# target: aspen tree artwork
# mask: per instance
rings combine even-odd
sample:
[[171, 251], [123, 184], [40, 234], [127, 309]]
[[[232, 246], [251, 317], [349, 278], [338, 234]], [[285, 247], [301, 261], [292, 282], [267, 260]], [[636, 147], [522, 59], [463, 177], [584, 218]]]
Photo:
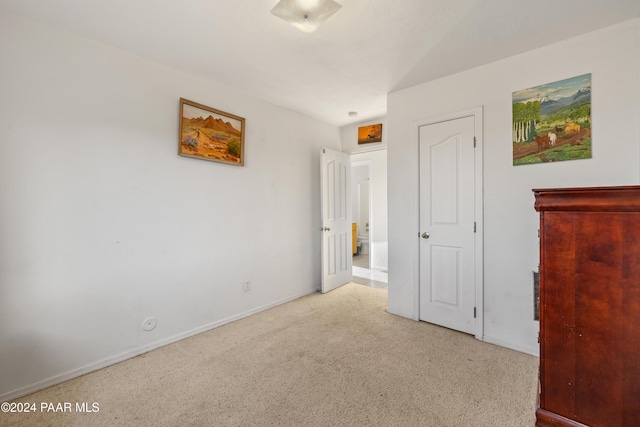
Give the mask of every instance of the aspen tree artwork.
[[512, 96], [512, 121], [513, 165], [520, 165], [592, 158], [591, 139], [591, 73], [575, 77], [514, 92]]

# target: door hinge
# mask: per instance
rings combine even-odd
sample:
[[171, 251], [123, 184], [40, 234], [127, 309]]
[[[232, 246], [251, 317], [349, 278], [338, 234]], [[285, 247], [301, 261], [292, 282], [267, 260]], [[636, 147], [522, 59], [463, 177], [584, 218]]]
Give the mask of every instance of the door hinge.
[[474, 226], [473, 230], [475, 234], [477, 231], [477, 225], [475, 221], [474, 222]]
[[540, 333], [538, 333], [537, 340], [538, 343], [540, 343]]
[[324, 147], [322, 150], [323, 154], [326, 154], [326, 151]]
[[475, 149], [476, 147], [477, 141], [475, 135], [473, 139], [473, 145]]
[[477, 309], [478, 308], [474, 307], [474, 316], [472, 317], [476, 318], [477, 316]]

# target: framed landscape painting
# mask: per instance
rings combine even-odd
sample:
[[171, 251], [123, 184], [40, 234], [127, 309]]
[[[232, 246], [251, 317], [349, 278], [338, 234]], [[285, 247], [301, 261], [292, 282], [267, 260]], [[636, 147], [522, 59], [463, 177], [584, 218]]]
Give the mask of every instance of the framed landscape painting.
[[591, 121], [591, 73], [574, 77], [514, 92], [512, 96], [512, 127], [513, 165], [521, 165], [592, 158]]
[[358, 128], [358, 144], [363, 144], [381, 142], [382, 140], [382, 124], [372, 124], [374, 125], [363, 126]]
[[240, 166], [244, 166], [244, 144], [245, 122], [244, 118], [227, 113], [181, 98], [180, 105], [179, 155]]

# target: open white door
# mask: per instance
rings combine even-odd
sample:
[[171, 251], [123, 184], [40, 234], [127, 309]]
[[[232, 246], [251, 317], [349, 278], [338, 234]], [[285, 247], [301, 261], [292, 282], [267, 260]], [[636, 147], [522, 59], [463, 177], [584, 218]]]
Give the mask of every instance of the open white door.
[[352, 277], [351, 222], [351, 179], [350, 158], [347, 154], [323, 147], [321, 154], [321, 185], [322, 225], [321, 229], [322, 237], [322, 276], [321, 291], [325, 293], [351, 281]]

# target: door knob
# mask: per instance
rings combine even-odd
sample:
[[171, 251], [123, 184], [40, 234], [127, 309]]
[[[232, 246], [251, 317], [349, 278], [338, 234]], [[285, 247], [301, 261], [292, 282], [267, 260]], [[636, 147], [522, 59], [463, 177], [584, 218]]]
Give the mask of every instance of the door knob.
[[422, 238], [427, 239], [431, 236], [430, 235], [428, 232], [423, 232], [421, 236]]
[[321, 227], [320, 230], [323, 231], [330, 231], [330, 228], [328, 227]]

